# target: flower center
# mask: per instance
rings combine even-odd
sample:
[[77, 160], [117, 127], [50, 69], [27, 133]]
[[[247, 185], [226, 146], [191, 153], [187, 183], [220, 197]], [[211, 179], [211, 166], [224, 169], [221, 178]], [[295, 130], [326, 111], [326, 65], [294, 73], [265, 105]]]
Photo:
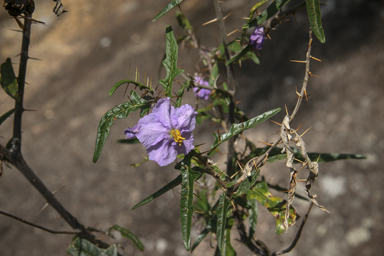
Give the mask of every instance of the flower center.
[[179, 144], [180, 147], [184, 139], [186, 138], [182, 137], [181, 137], [180, 131], [178, 129], [174, 130], [174, 129], [170, 131], [170, 135], [174, 138], [175, 142]]

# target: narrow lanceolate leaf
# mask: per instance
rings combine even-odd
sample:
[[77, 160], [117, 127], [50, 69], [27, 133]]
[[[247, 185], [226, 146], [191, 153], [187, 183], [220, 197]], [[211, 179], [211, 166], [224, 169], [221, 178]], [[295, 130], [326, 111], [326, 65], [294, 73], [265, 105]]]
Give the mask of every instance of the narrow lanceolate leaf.
[[326, 40], [321, 20], [321, 16], [320, 5], [319, 0], [306, 0], [307, 12], [311, 27], [314, 33], [321, 43], [325, 43]]
[[219, 203], [216, 211], [217, 213], [217, 232], [216, 230], [218, 248], [223, 252], [225, 249], [226, 243], [225, 245], [225, 240], [226, 232], [225, 234], [226, 228], [226, 219], [228, 207], [229, 207], [230, 203], [229, 199], [227, 199], [226, 194], [227, 193], [223, 193], [220, 197], [219, 199]]
[[109, 96], [112, 96], [115, 91], [122, 85], [127, 83], [128, 85], [130, 84], [134, 84], [135, 86], [140, 88], [140, 90], [146, 90], [152, 92], [153, 92], [153, 89], [138, 82], [132, 80], [126, 79], [125, 79], [116, 83], [109, 92]]
[[245, 130], [246, 130], [253, 127], [258, 124], [270, 118], [280, 111], [280, 107], [275, 109], [271, 110], [264, 113], [263, 114], [242, 123], [236, 124], [232, 124], [228, 132], [228, 133], [223, 134], [219, 135], [218, 133], [213, 133], [215, 140], [212, 146], [211, 145], [210, 153], [218, 146], [222, 143], [239, 134]]
[[255, 233], [257, 224], [258, 214], [257, 204], [257, 200], [253, 199], [249, 199], [247, 203], [251, 206], [249, 210], [249, 235], [248, 240], [251, 241]]
[[9, 117], [16, 111], [16, 108], [13, 109], [7, 112], [0, 117], [0, 125]]
[[144, 251], [144, 246], [138, 238], [129, 230], [121, 227], [117, 225], [115, 225], [111, 227], [110, 226], [109, 230], [115, 230], [119, 232], [122, 236], [131, 240], [140, 251]]
[[251, 172], [251, 176], [245, 179], [244, 180], [240, 185], [237, 191], [236, 192], [236, 197], [238, 197], [242, 195], [248, 191], [256, 182], [258, 178], [260, 171], [258, 170], [254, 170]]
[[0, 68], [1, 70], [0, 83], [3, 89], [9, 96], [18, 101], [20, 100], [20, 98], [17, 93], [18, 87], [17, 79], [14, 72], [10, 58], [7, 58], [5, 62], [1, 64]]
[[67, 251], [68, 254], [72, 256], [117, 256], [118, 254], [116, 245], [112, 245], [112, 246], [106, 249], [102, 249], [98, 247], [90, 242], [84, 239], [80, 238], [76, 238], [76, 239], [70, 246]]
[[177, 167], [180, 170], [182, 177], [181, 198], [180, 203], [180, 215], [182, 234], [184, 244], [187, 251], [191, 249], [191, 235], [192, 219], [194, 211], [193, 202], [193, 190], [194, 182], [200, 175], [200, 173], [192, 170], [191, 167], [191, 158], [194, 153], [189, 153]]
[[115, 119], [122, 119], [127, 118], [130, 113], [135, 111], [139, 109], [146, 110], [150, 107], [148, 102], [140, 97], [135, 91], [132, 91], [130, 97], [130, 101], [119, 105], [113, 108], [104, 114], [100, 121], [97, 132], [96, 142], [93, 160], [93, 162], [96, 162], [100, 155], [104, 145], [109, 135], [111, 127], [114, 123]]
[[[284, 222], [285, 222], [286, 205], [287, 201], [275, 196], [274, 196], [268, 191], [268, 187], [267, 183], [263, 181], [257, 184], [253, 189], [248, 191], [247, 198], [248, 200], [255, 199], [260, 202], [263, 206], [269, 210], [272, 215], [276, 218], [276, 233], [279, 234], [283, 233], [285, 230]], [[291, 206], [289, 211], [288, 222], [289, 227], [295, 224], [299, 217], [294, 208]]]
[[152, 201], [158, 197], [162, 195], [175, 187], [181, 184], [182, 180], [182, 176], [180, 175], [176, 177], [176, 178], [160, 189], [153, 194], [144, 199], [137, 204], [131, 209], [134, 210]]
[[209, 233], [210, 232], [212, 231], [212, 226], [210, 222], [208, 222], [206, 226], [199, 234], [199, 235], [192, 246], [191, 251], [192, 252]]
[[226, 230], [225, 243], [225, 250], [223, 254], [221, 255], [230, 256], [236, 256], [237, 254], [233, 247], [232, 248], [231, 241], [231, 228], [227, 228]]
[[184, 70], [180, 69], [177, 68], [178, 51], [178, 47], [176, 39], [173, 33], [172, 27], [168, 26], [166, 29], [166, 57], [162, 62], [166, 70], [167, 74], [165, 79], [159, 80], [159, 83], [164, 87], [165, 93], [167, 96], [171, 97], [172, 95], [172, 83], [176, 76], [184, 72]]
[[184, 1], [185, 0], [174, 0], [166, 6], [152, 21], [153, 22], [157, 20], [168, 12], [173, 8], [175, 7]]
[[248, 45], [244, 48], [236, 55], [228, 61], [226, 62], [226, 66], [232, 63], [232, 62], [240, 60], [243, 56], [247, 54], [252, 48], [252, 46], [250, 45]]
[[275, 15], [282, 7], [290, 1], [291, 0], [276, 0], [271, 3], [259, 16], [252, 20], [248, 23], [243, 26], [243, 29], [247, 29], [255, 26], [260, 25], [265, 21], [269, 19]]

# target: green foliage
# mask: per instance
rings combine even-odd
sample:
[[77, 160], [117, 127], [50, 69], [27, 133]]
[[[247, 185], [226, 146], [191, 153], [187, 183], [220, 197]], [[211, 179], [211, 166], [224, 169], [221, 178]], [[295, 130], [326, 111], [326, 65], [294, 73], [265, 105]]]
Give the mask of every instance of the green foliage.
[[80, 238], [76, 238], [76, 239], [70, 246], [66, 252], [72, 256], [118, 256], [117, 248], [116, 245], [113, 245], [107, 249], [102, 249], [93, 244], [87, 240]]
[[185, 16], [184, 14], [180, 12], [176, 12], [176, 16], [178, 23], [183, 29], [185, 31], [188, 33], [191, 33], [192, 31], [192, 27], [189, 21]]
[[178, 51], [178, 47], [176, 39], [173, 33], [172, 27], [168, 26], [166, 29], [166, 57], [162, 62], [166, 70], [167, 74], [165, 79], [159, 80], [159, 83], [163, 86], [165, 91], [165, 95], [169, 97], [172, 97], [172, 83], [176, 76], [184, 72], [184, 70], [180, 69], [177, 68]]
[[104, 145], [109, 135], [111, 126], [114, 124], [115, 119], [123, 119], [127, 118], [129, 114], [141, 108], [141, 113], [143, 114], [148, 111], [150, 106], [148, 102], [140, 97], [135, 91], [131, 91], [130, 97], [130, 101], [119, 105], [113, 108], [104, 114], [100, 121], [97, 132], [96, 142], [94, 154], [93, 158], [93, 162], [96, 162], [100, 155]]
[[173, 8], [175, 7], [184, 1], [185, 0], [174, 0], [166, 6], [156, 17], [152, 20], [153, 22], [157, 20], [168, 12]]
[[144, 251], [144, 246], [138, 238], [129, 230], [121, 227], [117, 225], [113, 225], [115, 226], [110, 227], [109, 231], [114, 230], [119, 231], [122, 236], [131, 240], [140, 251]]
[[264, 113], [263, 114], [242, 123], [238, 124], [232, 124], [228, 132], [224, 134], [220, 135], [217, 133], [213, 133], [214, 138], [215, 136], [215, 141], [211, 147], [210, 152], [211, 152], [215, 149], [222, 143], [239, 134], [245, 130], [246, 130], [253, 127], [258, 124], [270, 118], [276, 114], [281, 110], [280, 108], [276, 108], [276, 109], [271, 110]]
[[131, 209], [134, 210], [152, 201], [158, 197], [162, 195], [168, 191], [172, 189], [181, 184], [182, 180], [182, 176], [180, 175], [179, 174], [176, 178], [160, 189], [153, 194], [144, 199], [137, 204]]
[[325, 43], [326, 40], [321, 20], [321, 16], [320, 5], [319, 0], [305, 0], [307, 8], [308, 17], [311, 25], [311, 27], [314, 33], [321, 43]]
[[7, 112], [0, 117], [0, 125], [9, 117], [16, 111], [16, 108], [13, 109]]
[[182, 234], [184, 245], [187, 251], [189, 251], [191, 246], [191, 237], [192, 219], [194, 211], [193, 202], [193, 193], [194, 181], [199, 178], [201, 174], [191, 169], [191, 158], [194, 153], [193, 151], [187, 155], [180, 164], [175, 167], [180, 170], [182, 177], [181, 199], [180, 202], [180, 215]]
[[112, 96], [115, 91], [122, 85], [127, 83], [128, 85], [132, 83], [133, 84], [137, 87], [141, 88], [140, 89], [140, 90], [144, 90], [148, 91], [153, 92], [153, 89], [138, 82], [132, 80], [126, 79], [125, 79], [116, 83], [109, 92], [109, 96]]
[[238, 197], [242, 195], [248, 191], [256, 182], [258, 178], [260, 171], [258, 170], [254, 170], [251, 172], [251, 176], [245, 179], [240, 185], [236, 193], [237, 198]]
[[228, 198], [227, 200], [226, 193], [224, 193], [220, 196], [219, 201], [219, 203], [217, 209], [217, 229], [216, 231], [218, 248], [224, 253], [221, 255], [225, 255], [226, 245], [225, 241], [226, 235], [227, 213], [230, 202]]
[[254, 19], [251, 20], [243, 26], [243, 29], [247, 29], [251, 27], [256, 27], [254, 26], [260, 25], [264, 22], [272, 17], [286, 4], [291, 0], [277, 0], [275, 1], [274, 1], [258, 16]]
[[[268, 190], [268, 186], [266, 182], [261, 182], [256, 184], [254, 188], [248, 192], [247, 198], [248, 200], [255, 199], [260, 202], [263, 206], [269, 210], [272, 215], [276, 218], [276, 233], [279, 234], [283, 233], [286, 230], [284, 226], [285, 217], [286, 209], [286, 201], [278, 197], [272, 195]], [[291, 206], [289, 211], [288, 222], [289, 227], [295, 224], [299, 217], [294, 208]]]
[[6, 62], [2, 63], [0, 67], [1, 71], [0, 82], [1, 86], [6, 93], [15, 100], [20, 101], [20, 97], [17, 92], [18, 91], [18, 87], [17, 78], [16, 78], [10, 58], [6, 58]]

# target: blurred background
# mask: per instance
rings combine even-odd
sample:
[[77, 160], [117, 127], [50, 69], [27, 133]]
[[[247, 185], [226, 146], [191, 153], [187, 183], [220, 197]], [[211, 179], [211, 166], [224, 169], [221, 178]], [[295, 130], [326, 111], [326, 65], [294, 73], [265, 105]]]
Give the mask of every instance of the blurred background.
[[[165, 27], [172, 24], [176, 35], [181, 34], [173, 10], [156, 22], [150, 22], [170, 1], [128, 0], [90, 1], [63, 0], [64, 7], [68, 12], [57, 18], [52, 11], [55, 2], [35, 0], [36, 8], [32, 18], [45, 22], [45, 25], [32, 25], [30, 56], [41, 60], [29, 60], [24, 107], [32, 111], [25, 112], [23, 118], [23, 154], [30, 166], [67, 209], [86, 226], [104, 229], [116, 224], [129, 229], [144, 242], [145, 252], [138, 251], [129, 240], [121, 239], [117, 241], [126, 255], [187, 255], [181, 237], [179, 217], [179, 194], [170, 192], [147, 205], [132, 211], [134, 205], [176, 177], [179, 173], [170, 166], [162, 168], [150, 161], [137, 168], [129, 166], [141, 161], [146, 155], [144, 147], [116, 144], [116, 140], [124, 138], [123, 129], [136, 124], [139, 116], [133, 115], [125, 120], [117, 120], [97, 164], [92, 161], [96, 132], [101, 116], [108, 110], [125, 101], [123, 87], [109, 98], [108, 91], [116, 82], [127, 78], [130, 64], [130, 79], [137, 66], [142, 80], [145, 73], [157, 81], [159, 66], [165, 50]], [[320, 173], [314, 192], [318, 194], [318, 201], [332, 213], [328, 214], [314, 207], [297, 246], [289, 255], [383, 255], [383, 179], [381, 157], [384, 153], [384, 100], [384, 2], [377, 0], [324, 0], [322, 8], [323, 22], [327, 43], [322, 44], [314, 38], [312, 54], [324, 62], [312, 61], [311, 72], [321, 78], [311, 78], [308, 88], [309, 102], [304, 101], [292, 126], [297, 127], [305, 120], [302, 130], [313, 127], [304, 137], [309, 152], [366, 154], [367, 160], [349, 160], [320, 164]], [[273, 108], [286, 106], [292, 111], [296, 101], [295, 87], [301, 88], [305, 70], [304, 64], [291, 63], [290, 59], [304, 60], [307, 48], [309, 23], [304, 9], [278, 26], [260, 52], [260, 66], [248, 61], [234, 71], [238, 86], [236, 100], [241, 100], [239, 106], [251, 118]], [[68, 226], [50, 206], [41, 211], [46, 202], [15, 168], [5, 168], [0, 181], [0, 210], [54, 230], [71, 230]], [[71, 240], [70, 236], [50, 234], [0, 215], [0, 255], [65, 255]], [[218, 24], [201, 25], [215, 17], [212, 1], [187, 0], [180, 6], [183, 13], [191, 22], [201, 43], [215, 48], [220, 42]], [[11, 56], [17, 75], [21, 39], [17, 24], [2, 7], [0, 13], [0, 62]], [[256, 237], [265, 243], [272, 252], [286, 248], [292, 241], [298, 227], [293, 225], [288, 234], [276, 235], [274, 230], [275, 220], [269, 212], [260, 207]], [[233, 12], [226, 21], [228, 33], [241, 26], [250, 9], [257, 1], [227, 0], [221, 2], [224, 15]], [[273, 142], [277, 137], [278, 126], [270, 122], [265, 122], [246, 133], [257, 146], [264, 147], [257, 141]], [[282, 162], [262, 168], [261, 173], [270, 183], [288, 187], [289, 171]], [[198, 58], [196, 50], [180, 48], [179, 63], [190, 75], [197, 71]], [[212, 142], [216, 126], [205, 123], [194, 132], [196, 144]], [[12, 118], [0, 126], [0, 144], [5, 145], [12, 136]], [[13, 101], [4, 93], [0, 93], [0, 115], [13, 108]], [[214, 255], [208, 239], [195, 250], [192, 255]], [[252, 255], [238, 240], [235, 231], [233, 245], [240, 255]], [[308, 203], [296, 199], [294, 206], [301, 216], [305, 214]], [[193, 233], [193, 242], [202, 226], [198, 220]], [[272, 119], [280, 123], [285, 114], [283, 110]], [[186, 103], [194, 104], [194, 98], [191, 92], [185, 99]], [[299, 185], [297, 192], [304, 195], [303, 185]], [[222, 78], [226, 69], [221, 66]], [[108, 237], [97, 236], [109, 242]], [[274, 195], [285, 196], [272, 190]], [[300, 1], [291, 0], [293, 6]]]

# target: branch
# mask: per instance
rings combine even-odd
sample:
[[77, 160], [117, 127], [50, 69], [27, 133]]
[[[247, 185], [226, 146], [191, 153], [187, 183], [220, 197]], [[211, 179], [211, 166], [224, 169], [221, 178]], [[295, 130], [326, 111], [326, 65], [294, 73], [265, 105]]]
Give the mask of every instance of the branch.
[[308, 218], [311, 210], [314, 203], [312, 202], [311, 201], [307, 212], [301, 224], [299, 229], [298, 230], [294, 240], [293, 241], [291, 245], [287, 248], [281, 251], [277, 252], [273, 252], [271, 256], [275, 256], [284, 254], [290, 252], [296, 245], [301, 235], [301, 233]]
[[[216, 13], [217, 20], [219, 24], [220, 31], [222, 39], [226, 57], [226, 61], [229, 61], [231, 58], [227, 44], [227, 35], [223, 18], [222, 12], [218, 0], [213, 0], [214, 6]], [[235, 139], [233, 136], [228, 142], [227, 166], [227, 175], [232, 176], [234, 172], [233, 169], [233, 160], [235, 153]], [[228, 86], [233, 92], [233, 96], [235, 93], [235, 87], [233, 73], [233, 65], [231, 64], [226, 66], [227, 74], [227, 80]], [[231, 101], [229, 107], [228, 128], [235, 122], [235, 105], [233, 101], [233, 97], [231, 97]]]
[[78, 232], [68, 231], [56, 231], [48, 229], [38, 225], [32, 223], [22, 219], [18, 217], [8, 213], [1, 211], [0, 210], [0, 214], [1, 214], [19, 221], [23, 223], [37, 228], [50, 233], [55, 234], [69, 234], [74, 235], [79, 234]]

